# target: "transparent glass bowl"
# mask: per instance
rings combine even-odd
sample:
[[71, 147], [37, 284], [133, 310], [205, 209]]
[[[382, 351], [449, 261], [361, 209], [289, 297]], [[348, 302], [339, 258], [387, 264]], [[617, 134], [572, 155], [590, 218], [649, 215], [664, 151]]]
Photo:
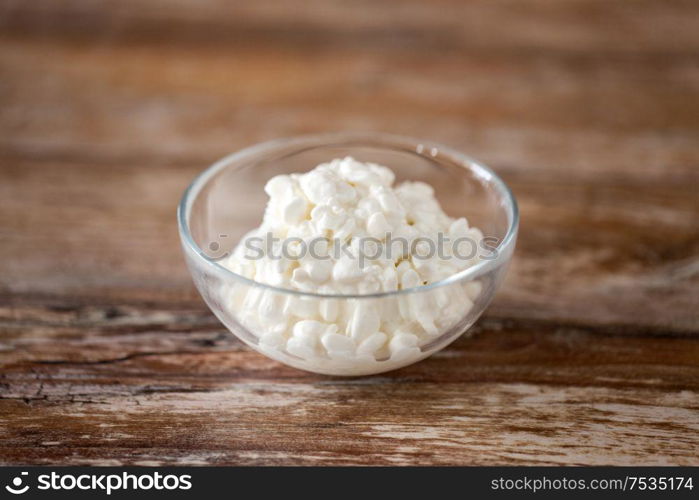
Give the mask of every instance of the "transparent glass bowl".
[[[518, 226], [518, 211], [515, 199], [506, 184], [490, 169], [460, 153], [437, 144], [389, 135], [341, 133], [277, 140], [256, 145], [222, 159], [198, 176], [186, 190], [178, 208], [179, 230], [187, 264], [200, 293], [213, 312], [230, 331], [252, 348], [287, 365], [317, 373], [350, 376], [374, 374], [402, 367], [420, 360], [443, 348], [467, 331], [485, 309], [503, 280], [515, 246]], [[267, 200], [263, 187], [271, 177], [281, 174], [307, 172], [319, 164], [347, 156], [387, 166], [396, 173], [396, 185], [405, 180], [422, 181], [434, 186], [435, 194], [445, 212], [452, 217], [466, 217], [470, 226], [479, 228], [485, 236], [493, 239], [496, 250], [486, 259], [444, 280], [412, 289], [366, 295], [324, 295], [277, 288], [250, 280], [223, 267], [220, 262], [248, 232], [261, 224]], [[341, 311], [336, 321], [341, 332], [352, 319], [342, 321], [342, 310], [355, 311], [350, 316], [378, 315], [383, 329], [389, 329], [396, 314], [415, 321], [418, 330], [425, 313], [430, 320], [431, 335], [420, 336], [418, 344], [397, 349], [386, 346], [373, 353], [330, 353], [322, 348], [300, 351], [265, 335], [272, 327], [290, 331], [295, 321], [317, 317], [319, 311]], [[443, 304], [448, 304], [449, 314], [441, 314]]]

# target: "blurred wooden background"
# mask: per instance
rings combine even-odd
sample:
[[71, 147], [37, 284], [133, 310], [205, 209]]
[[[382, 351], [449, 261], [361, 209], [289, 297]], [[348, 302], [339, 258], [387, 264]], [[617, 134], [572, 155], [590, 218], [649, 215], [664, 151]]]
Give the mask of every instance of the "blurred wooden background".
[[[0, 461], [11, 464], [699, 464], [699, 3], [694, 1], [508, 0], [226, 2], [221, 0], [177, 1], [0, 0]], [[181, 257], [175, 222], [175, 203], [193, 176], [218, 157], [252, 143], [282, 136], [337, 130], [375, 130], [432, 139], [460, 149], [488, 163], [511, 185], [520, 202], [522, 221], [518, 250], [505, 286], [470, 337], [419, 364], [381, 376], [357, 379], [321, 377], [284, 367], [244, 348], [213, 318], [195, 292]]]

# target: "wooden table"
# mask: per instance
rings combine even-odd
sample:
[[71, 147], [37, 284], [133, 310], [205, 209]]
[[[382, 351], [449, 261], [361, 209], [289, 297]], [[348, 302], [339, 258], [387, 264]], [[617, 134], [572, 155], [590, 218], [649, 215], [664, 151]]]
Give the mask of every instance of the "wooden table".
[[[0, 14], [0, 463], [13, 464], [699, 464], [699, 3], [690, 1], [476, 0], [337, 2], [219, 2], [2, 0]], [[282, 366], [247, 349], [226, 332], [201, 301], [183, 264], [175, 222], [175, 204], [192, 177], [216, 158], [252, 143], [281, 136], [332, 130], [376, 130], [428, 138], [459, 148], [492, 165], [516, 192], [523, 213], [519, 244], [506, 284], [475, 329], [475, 335], [414, 366], [381, 376], [347, 379], [318, 376]]]

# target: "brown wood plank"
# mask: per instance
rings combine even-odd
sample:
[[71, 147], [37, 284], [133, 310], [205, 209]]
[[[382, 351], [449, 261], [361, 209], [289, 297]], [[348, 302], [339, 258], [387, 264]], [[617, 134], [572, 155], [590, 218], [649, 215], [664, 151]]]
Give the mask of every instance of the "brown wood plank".
[[[481, 322], [473, 338], [464, 338], [428, 360], [388, 375], [355, 379], [339, 379], [308, 374], [271, 362], [241, 346], [203, 310], [170, 310], [131, 305], [107, 308], [73, 307], [64, 303], [62, 308], [16, 308], [13, 321], [0, 323], [10, 342], [4, 344], [1, 407], [6, 418], [0, 426], [1, 462], [131, 464], [344, 464], [487, 464], [491, 463], [590, 464], [690, 464], [696, 459], [699, 400], [699, 340], [646, 335], [629, 339], [613, 330], [571, 327], [539, 322], [524, 324], [492, 318]], [[34, 340], [51, 330], [51, 346]]]
[[465, 2], [458, 0], [404, 0], [398, 3], [388, 0], [378, 0], [360, 3], [322, 0], [263, 0], [231, 3], [209, 0], [190, 2], [109, 0], [97, 3], [86, 0], [3, 0], [0, 4], [0, 24], [5, 30], [44, 36], [72, 36], [109, 41], [168, 39], [169, 43], [273, 42], [281, 44], [375, 46], [390, 48], [433, 49], [501, 50], [525, 53], [542, 50], [553, 51], [659, 54], [674, 52], [690, 54], [699, 49], [699, 36], [696, 29], [697, 4], [690, 0], [635, 0], [631, 2], [610, 2], [603, 0], [472, 0]]
[[183, 157], [203, 163], [260, 139], [318, 131], [353, 129], [382, 130], [438, 140], [466, 149], [486, 160], [529, 169], [534, 167], [592, 169], [596, 172], [647, 170], [691, 167], [697, 163], [696, 135], [699, 128], [699, 80], [696, 57], [651, 61], [602, 59], [587, 62], [485, 55], [435, 54], [428, 59], [418, 53], [389, 54], [368, 49], [316, 50], [238, 46], [208, 49], [183, 49], [160, 43], [140, 45], [100, 45], [84, 42], [6, 38], [0, 45], [3, 113], [0, 117], [3, 149], [32, 154], [60, 154], [134, 157], [155, 156], [181, 162]]
[[[550, 319], [590, 324], [648, 325], [680, 332], [697, 332], [699, 304], [696, 259], [699, 243], [696, 222], [698, 204], [692, 177], [645, 183], [610, 182], [604, 179], [577, 179], [564, 173], [538, 178], [514, 171], [505, 176], [520, 200], [523, 221], [517, 255], [508, 277], [508, 283], [492, 305], [499, 316]], [[0, 251], [1, 288], [6, 294], [65, 296], [93, 300], [144, 300], [186, 303], [199, 300], [183, 263], [174, 216], [179, 196], [199, 167], [129, 164], [56, 163], [13, 159], [0, 167], [0, 175], [8, 181], [0, 185], [4, 209], [0, 214], [3, 242]]]

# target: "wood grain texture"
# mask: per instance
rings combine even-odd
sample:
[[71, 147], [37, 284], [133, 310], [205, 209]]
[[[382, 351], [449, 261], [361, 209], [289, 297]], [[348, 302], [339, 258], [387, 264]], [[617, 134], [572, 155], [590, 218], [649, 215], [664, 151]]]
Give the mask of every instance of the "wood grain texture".
[[[66, 304], [48, 311], [35, 307], [14, 307], [12, 313], [14, 350], [5, 357], [2, 436], [6, 460], [37, 463], [234, 464], [484, 464], [507, 463], [573, 464], [693, 463], [697, 444], [699, 372], [699, 344], [695, 339], [645, 332], [632, 338], [611, 330], [489, 319], [481, 322], [473, 338], [463, 339], [425, 362], [387, 375], [354, 379], [325, 378], [281, 366], [243, 347], [203, 310], [159, 309], [148, 307], [72, 307]], [[51, 342], [33, 340], [41, 330], [49, 330]]]
[[[699, 7], [696, 2], [639, 0], [634, 2], [507, 0], [417, 2], [264, 2], [106, 2], [0, 0], [0, 443], [0, 464], [699, 464], [699, 122]], [[521, 205], [522, 223], [516, 256], [505, 285], [473, 333], [422, 363], [382, 376], [353, 379], [322, 377], [287, 368], [250, 351], [223, 330], [196, 295], [180, 254], [173, 210], [186, 184], [211, 161], [247, 144], [276, 137], [330, 130], [376, 130], [429, 138], [463, 150], [493, 166], [512, 187]]]

